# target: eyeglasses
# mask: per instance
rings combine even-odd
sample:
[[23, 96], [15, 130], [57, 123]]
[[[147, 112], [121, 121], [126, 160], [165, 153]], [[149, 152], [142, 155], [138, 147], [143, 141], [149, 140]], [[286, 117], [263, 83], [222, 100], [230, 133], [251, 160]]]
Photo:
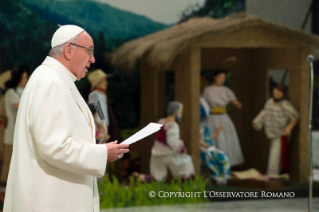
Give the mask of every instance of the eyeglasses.
[[90, 58], [94, 53], [94, 48], [92, 49], [87, 48], [83, 46], [72, 43], [69, 44], [79, 47], [80, 47], [88, 51]]

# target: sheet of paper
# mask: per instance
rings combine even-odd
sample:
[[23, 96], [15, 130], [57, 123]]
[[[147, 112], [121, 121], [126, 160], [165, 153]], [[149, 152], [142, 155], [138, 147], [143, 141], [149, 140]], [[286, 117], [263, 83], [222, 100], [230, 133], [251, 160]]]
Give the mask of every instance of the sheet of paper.
[[158, 131], [162, 126], [162, 124], [153, 123], [149, 123], [148, 125], [130, 137], [121, 143], [122, 144], [130, 144], [135, 143], [135, 142], [140, 140]]

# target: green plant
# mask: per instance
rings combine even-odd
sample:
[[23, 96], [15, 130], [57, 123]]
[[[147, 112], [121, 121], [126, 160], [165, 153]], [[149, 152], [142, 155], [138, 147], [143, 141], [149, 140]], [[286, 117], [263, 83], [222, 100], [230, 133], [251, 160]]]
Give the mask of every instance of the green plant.
[[[98, 183], [98, 187], [100, 192], [100, 208], [112, 208], [121, 207], [138, 206], [157, 205], [170, 204], [193, 203], [205, 202], [210, 201], [204, 197], [203, 192], [205, 191], [207, 180], [200, 176], [195, 176], [194, 179], [185, 181], [183, 182], [181, 179], [173, 180], [169, 184], [165, 183], [165, 179], [161, 182], [152, 181], [149, 183], [141, 183], [139, 180], [135, 181], [133, 177], [129, 178], [129, 185], [120, 185], [116, 177], [114, 176], [110, 177], [108, 174], [104, 177], [104, 181]], [[166, 197], [159, 197], [160, 192], [173, 192], [176, 194], [179, 192], [185, 196], [183, 197], [173, 196], [165, 198]], [[196, 197], [186, 197], [186, 192], [201, 192], [201, 195]], [[151, 198], [149, 194], [153, 191], [157, 195]]]

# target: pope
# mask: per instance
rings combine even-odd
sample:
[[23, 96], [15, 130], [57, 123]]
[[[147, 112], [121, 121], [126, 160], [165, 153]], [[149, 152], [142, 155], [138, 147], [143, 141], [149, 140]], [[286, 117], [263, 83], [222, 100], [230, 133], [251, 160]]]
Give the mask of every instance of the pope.
[[53, 35], [51, 43], [52, 48], [44, 61], [32, 74], [21, 98], [14, 132], [13, 151], [5, 197], [4, 212], [45, 212], [78, 212], [99, 211], [99, 196], [96, 177], [102, 177], [105, 172], [107, 162], [115, 161], [128, 152], [128, 145], [113, 142], [106, 144], [95, 144], [95, 129], [94, 120], [88, 107], [74, 83], [84, 77], [91, 63], [95, 63], [94, 54], [94, 45], [91, 36], [82, 28], [72, 25], [66, 25], [60, 27]]

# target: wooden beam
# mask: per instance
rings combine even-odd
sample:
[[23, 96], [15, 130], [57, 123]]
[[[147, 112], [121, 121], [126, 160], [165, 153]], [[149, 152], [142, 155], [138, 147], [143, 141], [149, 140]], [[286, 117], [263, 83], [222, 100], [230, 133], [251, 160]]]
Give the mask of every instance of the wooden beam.
[[180, 102], [184, 104], [183, 118], [180, 126], [181, 132], [181, 137], [185, 144], [187, 148], [188, 152], [191, 156], [194, 164], [196, 174], [200, 174], [200, 151], [199, 147], [200, 133], [199, 125], [200, 119], [200, 108], [199, 104], [200, 88], [200, 76], [201, 52], [200, 48], [195, 48], [189, 52], [178, 57], [176, 62], [175, 79], [175, 99]]
[[299, 132], [298, 146], [299, 148], [298, 154], [299, 164], [299, 181], [304, 182], [308, 181], [309, 173], [309, 116], [310, 92], [310, 75], [309, 64], [307, 60], [307, 57], [310, 52], [310, 49], [301, 48], [299, 52], [300, 52], [299, 65], [300, 63], [299, 70], [300, 74], [299, 83], [300, 94], [299, 103], [300, 109]]
[[[165, 72], [150, 66], [146, 61], [142, 61], [140, 66], [141, 78], [141, 127], [145, 126], [152, 121], [156, 123], [159, 119], [164, 117], [165, 98], [164, 93], [165, 95], [164, 87], [165, 89]], [[151, 153], [151, 149], [154, 143], [155, 138], [155, 134], [144, 138], [141, 144], [141, 173], [149, 173], [149, 164]]]

